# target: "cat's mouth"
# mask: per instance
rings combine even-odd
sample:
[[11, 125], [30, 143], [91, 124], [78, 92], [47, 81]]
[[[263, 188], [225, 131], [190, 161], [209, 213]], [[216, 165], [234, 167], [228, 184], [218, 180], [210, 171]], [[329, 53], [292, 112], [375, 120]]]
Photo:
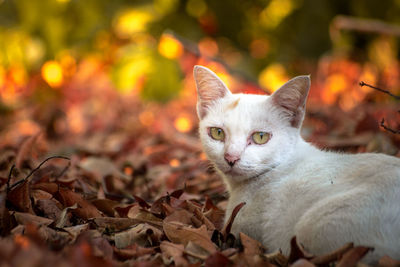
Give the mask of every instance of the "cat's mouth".
[[[236, 169], [238, 168], [232, 167], [228, 170], [223, 172], [226, 174], [224, 175], [233, 176], [242, 176], [244, 175], [243, 171]], [[252, 176], [248, 177], [248, 179], [254, 179], [259, 177], [273, 170], [278, 165], [274, 165], [264, 170], [259, 173]]]

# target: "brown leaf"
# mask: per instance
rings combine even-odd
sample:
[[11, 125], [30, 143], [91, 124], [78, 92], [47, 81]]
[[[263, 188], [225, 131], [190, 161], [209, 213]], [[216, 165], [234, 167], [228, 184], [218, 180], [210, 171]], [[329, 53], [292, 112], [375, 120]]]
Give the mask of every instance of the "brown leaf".
[[25, 159], [27, 159], [29, 155], [32, 151], [34, 145], [41, 133], [40, 131], [34, 135], [27, 137], [23, 142], [20, 147], [16, 156], [16, 163], [15, 163], [17, 168], [20, 169], [23, 167], [23, 163]]
[[38, 183], [40, 184], [35, 184], [31, 186], [33, 190], [34, 189], [39, 189], [49, 193], [53, 195], [58, 192], [59, 187], [58, 184], [54, 183]]
[[8, 201], [9, 201], [20, 211], [25, 212], [29, 212], [33, 214], [32, 205], [30, 197], [31, 197], [31, 192], [28, 181], [24, 181], [24, 182], [18, 185], [9, 192], [7, 196]]
[[165, 233], [169, 240], [175, 243], [186, 245], [190, 241], [191, 241], [202, 247], [210, 253], [215, 253], [216, 249], [215, 245], [211, 241], [205, 226], [204, 225], [197, 229], [186, 226], [179, 222], [163, 222], [163, 228]]
[[133, 219], [127, 218], [123, 218], [103, 217], [97, 217], [99, 218], [94, 218], [90, 221], [93, 221], [97, 228], [102, 232], [106, 231], [111, 233], [116, 232], [122, 231], [132, 227], [132, 225], [136, 224], [140, 221]]
[[101, 217], [100, 213], [94, 205], [82, 198], [82, 196], [70, 190], [63, 188], [59, 188], [58, 192], [54, 195], [57, 200], [61, 202], [64, 206], [64, 207], [68, 207], [72, 206], [76, 203], [78, 206], [78, 208], [72, 211], [75, 215], [81, 218], [86, 219], [97, 217]]
[[17, 223], [25, 225], [27, 224], [42, 225], [48, 226], [49, 225], [54, 222], [53, 221], [53, 220], [47, 218], [34, 215], [29, 213], [15, 212], [13, 213], [15, 220], [16, 218]]
[[279, 266], [287, 266], [288, 264], [288, 258], [285, 256], [279, 251], [265, 255], [271, 263], [276, 265]]
[[66, 224], [69, 218], [69, 213], [67, 213], [71, 210], [75, 210], [79, 207], [78, 206], [76, 202], [75, 204], [69, 207], [65, 207], [62, 211], [59, 217], [58, 218], [56, 225], [56, 227], [61, 228], [65, 227]]
[[6, 194], [3, 190], [3, 192], [0, 192], [0, 236], [4, 236], [10, 233], [10, 231], [12, 228], [11, 216], [10, 215], [8, 210], [6, 206]]
[[313, 256], [306, 252], [302, 247], [302, 246], [297, 243], [297, 240], [295, 235], [291, 240], [290, 242], [291, 248], [288, 260], [289, 263], [293, 263], [299, 259], [303, 259], [301, 258], [307, 259], [311, 259]]
[[178, 199], [179, 199], [184, 192], [184, 191], [183, 189], [179, 189], [174, 191], [170, 194], [170, 196], [175, 198]]
[[143, 207], [141, 208], [148, 209], [152, 207], [146, 202], [146, 201], [141, 198], [137, 196], [133, 195], [133, 196], [138, 203], [140, 207]]
[[200, 246], [195, 243], [191, 241], [189, 241], [187, 245], [185, 247], [185, 254], [194, 257], [198, 259], [205, 260], [209, 257], [210, 253], [206, 250]]
[[82, 233], [88, 230], [89, 228], [89, 224], [80, 224], [82, 225], [77, 225], [69, 227], [64, 227], [63, 230], [69, 233], [73, 238], [72, 242], [73, 240], [74, 242], [76, 238]]
[[121, 217], [127, 217], [129, 212], [131, 209], [132, 208], [138, 206], [138, 205], [139, 204], [135, 203], [131, 205], [118, 206], [114, 207], [114, 209], [118, 214]]
[[144, 210], [137, 206], [133, 206], [129, 211], [127, 217], [133, 219], [143, 222], [151, 224], [155, 226], [162, 227], [162, 220], [150, 212], [146, 210]]
[[223, 229], [222, 232], [225, 238], [226, 238], [229, 233], [230, 233], [233, 222], [237, 214], [240, 210], [240, 209], [247, 203], [243, 202], [239, 204], [234, 208], [230, 217]]
[[111, 200], [107, 199], [96, 199], [90, 202], [99, 210], [108, 216], [114, 217], [113, 216], [115, 215], [115, 211], [114, 209], [119, 203], [116, 201]]
[[208, 218], [211, 223], [215, 226], [215, 228], [221, 231], [224, 225], [223, 226], [224, 221], [225, 211], [219, 208], [212, 203], [211, 199], [207, 196], [206, 197], [206, 201], [203, 207], [203, 210], [204, 216]]
[[150, 255], [155, 253], [155, 249], [154, 247], [150, 248], [141, 247], [136, 244], [132, 244], [132, 245], [124, 249], [119, 249], [115, 247], [114, 248], [114, 254], [118, 259], [123, 261], [128, 260], [133, 258], [137, 258], [146, 255]]
[[46, 217], [55, 221], [59, 219], [61, 215], [61, 210], [57, 205], [55, 200], [51, 199], [41, 199], [36, 202], [35, 208], [39, 211]]
[[400, 262], [399, 260], [395, 260], [390, 257], [386, 255], [379, 260], [378, 266], [381, 267], [398, 267], [400, 266]]
[[187, 209], [195, 215], [202, 223], [206, 225], [207, 229], [208, 230], [213, 231], [215, 228], [214, 224], [201, 212], [200, 208], [196, 206], [190, 201], [186, 201]]
[[263, 254], [264, 250], [265, 250], [261, 243], [251, 238], [245, 234], [241, 232], [239, 235], [241, 242], [244, 248], [244, 252], [247, 254]]
[[183, 257], [184, 250], [184, 246], [181, 244], [176, 244], [166, 241], [162, 241], [160, 245], [160, 248], [163, 254], [164, 255], [168, 257], [172, 257], [173, 260], [176, 266], [186, 266], [188, 265], [188, 261]]
[[165, 218], [163, 221], [165, 222], [178, 221], [182, 223], [182, 224], [191, 225], [192, 223], [192, 218], [194, 215], [188, 211], [184, 209], [178, 209], [180, 210], [176, 210]]
[[205, 264], [206, 267], [212, 267], [217, 266], [222, 267], [227, 266], [231, 266], [233, 265], [231, 261], [226, 256], [219, 252], [215, 252], [206, 259]]
[[369, 251], [373, 250], [373, 249], [369, 247], [357, 246], [346, 252], [336, 266], [339, 267], [353, 267], [357, 265], [357, 262], [361, 260]]
[[318, 256], [309, 261], [317, 265], [323, 265], [331, 263], [335, 261], [337, 261], [348, 251], [354, 247], [353, 244], [354, 243], [348, 243], [342, 247], [330, 253], [324, 255]]
[[124, 248], [135, 243], [141, 246], [146, 247], [154, 245], [151, 235], [155, 235], [158, 239], [161, 237], [162, 233], [160, 230], [148, 224], [143, 223], [135, 226], [128, 230], [120, 232], [115, 234], [115, 246], [118, 248]]

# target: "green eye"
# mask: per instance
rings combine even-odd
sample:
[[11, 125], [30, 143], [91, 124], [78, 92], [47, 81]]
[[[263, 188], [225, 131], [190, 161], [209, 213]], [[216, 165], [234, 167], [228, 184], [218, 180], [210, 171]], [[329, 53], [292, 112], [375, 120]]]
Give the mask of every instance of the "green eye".
[[270, 134], [265, 132], [256, 132], [254, 133], [253, 133], [252, 137], [253, 141], [257, 144], [265, 144], [270, 138]]
[[224, 131], [220, 128], [215, 127], [211, 127], [210, 130], [210, 136], [215, 140], [223, 141], [225, 137], [225, 135]]

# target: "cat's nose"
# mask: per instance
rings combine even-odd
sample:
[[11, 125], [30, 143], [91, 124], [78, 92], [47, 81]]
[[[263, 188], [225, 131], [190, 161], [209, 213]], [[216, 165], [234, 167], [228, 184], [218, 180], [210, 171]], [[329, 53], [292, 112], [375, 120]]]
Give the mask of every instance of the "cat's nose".
[[233, 167], [236, 162], [240, 159], [240, 156], [239, 155], [235, 155], [227, 153], [225, 153], [224, 158], [228, 164], [232, 167]]

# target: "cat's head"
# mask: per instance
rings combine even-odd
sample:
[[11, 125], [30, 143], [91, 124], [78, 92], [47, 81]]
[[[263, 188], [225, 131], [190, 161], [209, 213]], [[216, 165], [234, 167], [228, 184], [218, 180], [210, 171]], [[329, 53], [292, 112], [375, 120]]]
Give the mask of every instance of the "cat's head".
[[199, 128], [200, 136], [204, 150], [208, 157], [215, 165], [218, 170], [224, 175], [228, 182], [238, 182], [257, 177], [269, 171], [282, 163], [290, 157], [300, 137], [299, 131], [304, 117], [306, 100], [310, 86], [310, 76], [299, 76], [287, 82], [283, 86], [270, 96], [264, 95], [242, 94], [232, 94], [223, 82], [210, 69], [200, 66], [195, 66], [194, 74], [198, 95], [197, 110], [200, 121]]

